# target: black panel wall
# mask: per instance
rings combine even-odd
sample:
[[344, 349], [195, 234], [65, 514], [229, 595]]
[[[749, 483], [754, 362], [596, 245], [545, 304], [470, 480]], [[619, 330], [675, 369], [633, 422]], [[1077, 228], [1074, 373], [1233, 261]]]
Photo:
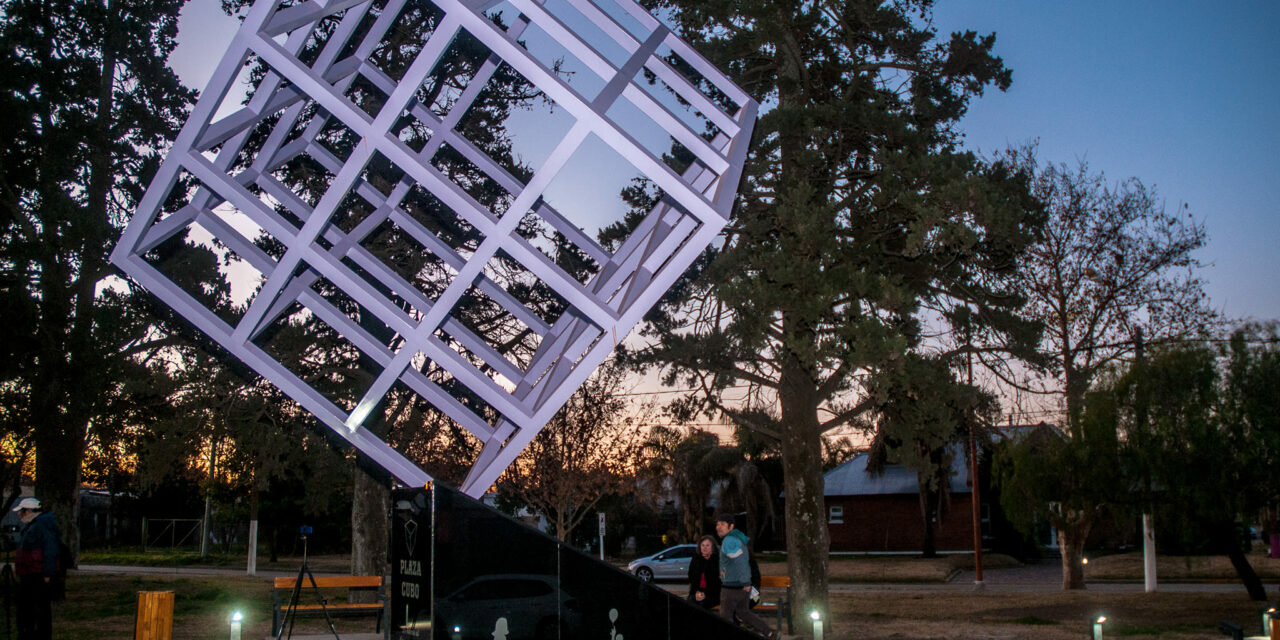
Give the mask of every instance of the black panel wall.
[[390, 632], [394, 640], [642, 640], [689, 639], [758, 640], [758, 636], [727, 623], [660, 588], [643, 583], [624, 572], [506, 516], [447, 486], [436, 484], [428, 489], [402, 490], [393, 494], [391, 557], [392, 570]]

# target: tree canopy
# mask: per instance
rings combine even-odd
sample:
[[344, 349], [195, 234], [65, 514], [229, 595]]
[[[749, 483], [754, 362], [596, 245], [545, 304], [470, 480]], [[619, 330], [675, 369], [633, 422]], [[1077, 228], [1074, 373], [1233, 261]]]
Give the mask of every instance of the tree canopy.
[[75, 506], [89, 425], [108, 409], [109, 397], [119, 389], [132, 355], [147, 347], [144, 323], [128, 304], [127, 287], [109, 288], [108, 252], [158, 162], [158, 156], [179, 127], [193, 96], [165, 63], [174, 45], [181, 0], [95, 0], [75, 3], [7, 0], [0, 4], [0, 79], [4, 118], [0, 119], [0, 135], [7, 141], [0, 153], [0, 287], [12, 336], [3, 371], [8, 424], [26, 424], [36, 452], [36, 487], [62, 523], [63, 536], [75, 546], [78, 539]]
[[[1027, 194], [1024, 178], [1004, 162], [987, 163], [959, 150], [957, 124], [970, 100], [991, 87], [1006, 89], [1012, 74], [992, 52], [996, 38], [969, 32], [940, 37], [927, 23], [931, 2], [776, 3], [762, 0], [697, 2], [655, 2], [690, 41], [765, 106], [757, 127], [736, 211], [722, 242], [649, 320], [647, 335], [654, 346], [638, 355], [639, 362], [666, 367], [667, 381], [698, 389], [693, 408], [727, 414], [742, 424], [781, 440], [790, 566], [798, 607], [826, 610], [826, 551], [821, 469], [823, 433], [853, 423], [881, 399], [866, 396], [867, 376], [897, 368], [922, 339], [925, 304], [941, 310], [944, 322], [961, 301], [976, 306], [984, 319], [1002, 315], [1020, 302], [993, 274], [1010, 271], [1018, 254], [1034, 237], [1037, 207]], [[743, 382], [751, 387], [745, 407], [722, 401], [724, 389]]]

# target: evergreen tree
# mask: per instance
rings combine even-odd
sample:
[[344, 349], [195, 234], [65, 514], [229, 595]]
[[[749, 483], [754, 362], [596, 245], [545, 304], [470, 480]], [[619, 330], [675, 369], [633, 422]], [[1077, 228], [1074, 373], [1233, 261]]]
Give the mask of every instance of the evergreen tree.
[[996, 398], [975, 387], [955, 380], [953, 371], [944, 360], [913, 355], [908, 356], [901, 368], [876, 377], [868, 387], [872, 395], [885, 399], [874, 409], [875, 433], [868, 455], [867, 473], [881, 474], [890, 460], [917, 474], [923, 533], [923, 557], [936, 557], [935, 535], [948, 513], [952, 469], [957, 458], [970, 459], [969, 437], [976, 438], [978, 447], [990, 440], [987, 425], [995, 423], [1000, 405]]
[[[690, 410], [723, 411], [740, 423], [781, 440], [789, 565], [798, 609], [827, 611], [827, 536], [823, 503], [823, 434], [861, 419], [882, 399], [865, 395], [867, 376], [896, 369], [924, 337], [922, 308], [938, 309], [941, 321], [953, 320], [957, 310], [969, 304], [987, 326], [1020, 301], [992, 275], [1007, 272], [1035, 232], [1037, 206], [1027, 197], [1024, 180], [1002, 163], [987, 165], [959, 150], [956, 124], [971, 99], [990, 87], [1007, 88], [1012, 75], [992, 53], [994, 37], [961, 32], [940, 40], [928, 23], [931, 2], [811, 2], [669, 0], [657, 2], [684, 36], [764, 105], [735, 214], [724, 240], [651, 318], [647, 332], [657, 346], [639, 355], [640, 362], [667, 366], [668, 379], [700, 390]], [[729, 385], [751, 385], [746, 408], [723, 402], [722, 393]]]
[[0, 3], [0, 99], [5, 117], [0, 118], [0, 134], [6, 141], [0, 154], [0, 278], [13, 345], [3, 368], [7, 418], [28, 424], [36, 456], [36, 489], [59, 519], [64, 538], [75, 548], [79, 539], [75, 509], [89, 427], [108, 408], [106, 401], [134, 353], [146, 347], [145, 323], [130, 311], [126, 287], [112, 279], [107, 255], [154, 169], [161, 150], [177, 131], [193, 96], [167, 66], [183, 0], [88, 0], [77, 2], [46, 2], [42, 0], [6, 0]]

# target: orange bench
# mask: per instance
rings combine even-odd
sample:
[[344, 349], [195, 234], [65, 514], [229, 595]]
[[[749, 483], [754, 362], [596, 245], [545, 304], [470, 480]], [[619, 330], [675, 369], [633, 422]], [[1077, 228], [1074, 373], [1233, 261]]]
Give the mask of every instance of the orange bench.
[[[755, 605], [754, 609], [758, 611], [776, 611], [776, 629], [781, 632], [783, 618], [786, 620], [788, 634], [794, 634], [791, 608], [791, 581], [789, 576], [761, 576], [761, 601]], [[780, 594], [773, 590], [779, 589], [783, 590]]]
[[[383, 579], [379, 576], [328, 576], [314, 578], [314, 590], [311, 577], [304, 577], [296, 606], [290, 609], [290, 601], [298, 580], [295, 576], [275, 578], [273, 582], [273, 613], [272, 636], [278, 636], [286, 614], [291, 610], [294, 617], [323, 617], [326, 610], [331, 617], [377, 617], [376, 631], [380, 631], [386, 604], [386, 596], [382, 593]], [[334, 602], [325, 594], [318, 591], [329, 589], [370, 590], [376, 591], [379, 602], [361, 603], [341, 601]]]
[[[789, 576], [761, 576], [761, 601], [752, 606], [753, 611], [774, 611], [776, 615], [776, 630], [781, 631], [784, 618], [787, 624], [788, 635], [794, 634], [791, 606], [791, 581]], [[781, 594], [770, 590], [782, 589]], [[714, 609], [719, 610], [718, 604]]]

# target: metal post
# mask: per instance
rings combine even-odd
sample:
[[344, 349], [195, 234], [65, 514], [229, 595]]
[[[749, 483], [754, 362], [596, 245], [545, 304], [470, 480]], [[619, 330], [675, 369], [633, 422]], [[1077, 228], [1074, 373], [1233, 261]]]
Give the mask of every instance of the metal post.
[[598, 512], [599, 532], [599, 556], [601, 560], [604, 560], [604, 541], [606, 525], [606, 518], [605, 513], [603, 511]]
[[[976, 416], [970, 416], [969, 433], [969, 440], [971, 471], [971, 493], [973, 528], [973, 538], [975, 569], [975, 576], [974, 580], [975, 588], [982, 588], [984, 584], [983, 577], [980, 503], [981, 497], [978, 460], [975, 433], [974, 434]], [[972, 354], [971, 350], [967, 355], [967, 368], [968, 384], [973, 387]]]

